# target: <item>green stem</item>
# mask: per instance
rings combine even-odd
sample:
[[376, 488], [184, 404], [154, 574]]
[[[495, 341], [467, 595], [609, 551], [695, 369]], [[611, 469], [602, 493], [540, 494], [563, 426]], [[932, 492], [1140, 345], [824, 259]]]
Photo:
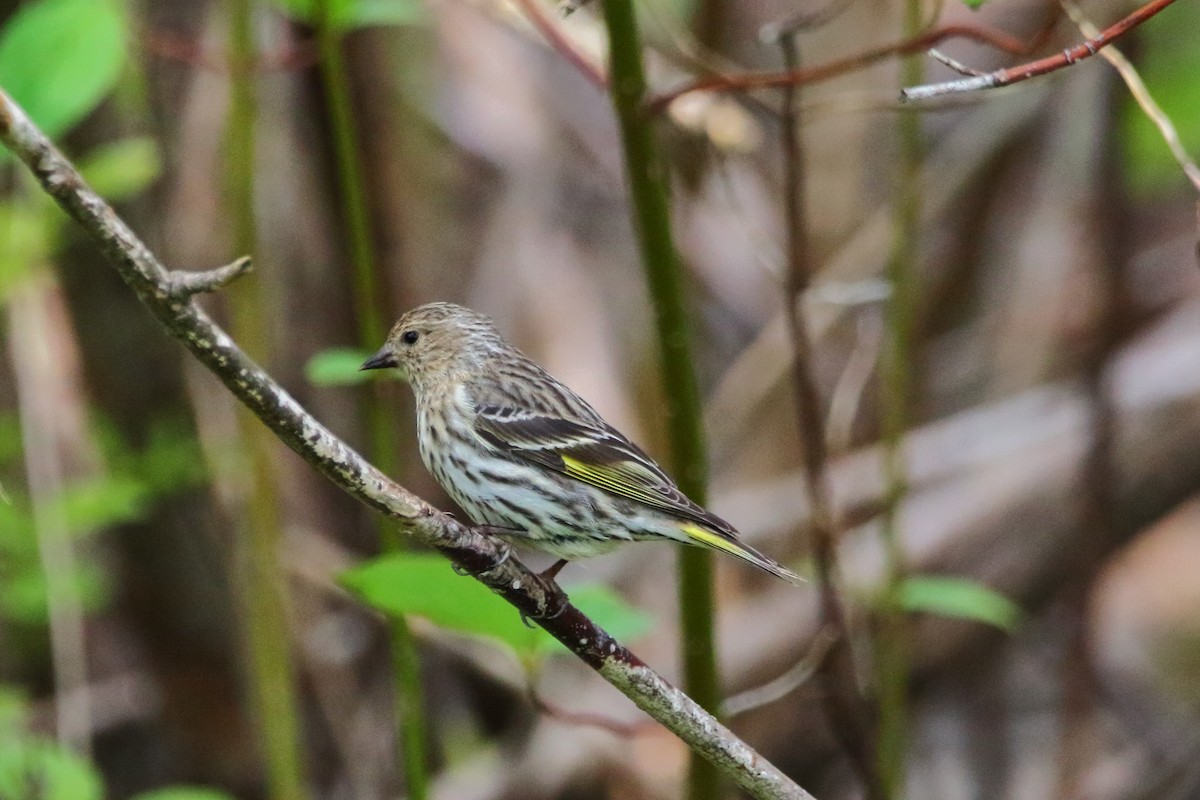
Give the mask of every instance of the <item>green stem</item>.
[[[909, 422], [913, 363], [912, 340], [915, 305], [915, 278], [919, 239], [919, 179], [924, 157], [919, 115], [913, 109], [899, 112], [893, 248], [887, 275], [892, 292], [886, 307], [886, 325], [881, 382], [886, 493], [882, 532], [885, 555], [885, 584], [881, 602], [881, 624], [877, 652], [877, 665], [880, 689], [879, 771], [887, 798], [903, 796], [907, 733], [907, 698], [909, 663], [906, 618], [899, 599], [907, 570], [898, 519], [899, 508], [907, 491], [907, 476], [903, 456], [903, 442]], [[920, 0], [905, 0], [904, 37], [917, 36], [922, 26]], [[903, 61], [901, 80], [904, 86], [918, 85], [923, 82], [922, 59], [914, 55]]]
[[[243, 488], [246, 510], [234, 545], [235, 579], [241, 609], [240, 622], [250, 669], [250, 692], [266, 761], [269, 797], [273, 800], [297, 800], [307, 796], [301, 761], [298, 708], [285, 602], [285, 583], [279, 558], [281, 528], [273, 453], [276, 443], [269, 431], [244, 409], [239, 407], [238, 422], [248, 461], [244, 470], [236, 468], [223, 478]], [[253, 0], [230, 0], [230, 42], [232, 81], [226, 149], [228, 192], [236, 253], [253, 253], [255, 248], [254, 181], [256, 99], [252, 67], [255, 56], [253, 32]], [[266, 359], [268, 348], [259, 281], [251, 275], [231, 296], [234, 334], [256, 358]]]
[[[320, 72], [328, 104], [337, 171], [339, 195], [348, 236], [359, 344], [365, 348], [377, 347], [386, 335], [385, 295], [371, 229], [369, 207], [341, 32], [331, 23], [331, 0], [319, 0], [317, 32]], [[397, 713], [409, 800], [425, 800], [428, 796], [428, 777], [426, 763], [425, 712], [419, 659], [416, 646], [406, 621], [402, 618], [391, 621], [391, 650], [396, 682]], [[397, 463], [395, 443], [399, 440], [395, 420], [376, 393], [364, 396], [364, 410], [370, 436], [372, 461], [388, 474], [395, 474]], [[396, 550], [402, 545], [391, 524], [381, 520], [381, 536], [385, 549]]]
[[[683, 279], [672, 237], [665, 166], [655, 144], [650, 119], [643, 111], [646, 86], [638, 28], [631, 0], [605, 0], [602, 6], [608, 32], [612, 101], [620, 126], [633, 209], [633, 220], [654, 307], [668, 408], [668, 425], [672, 466], [681, 490], [699, 504], [705, 502], [706, 456], [699, 393], [690, 349], [688, 317], [684, 305]], [[686, 547], [679, 555], [682, 652], [685, 690], [705, 709], [716, 712], [720, 699], [714, 637], [711, 553]], [[695, 800], [718, 797], [722, 791], [716, 770], [693, 752], [689, 770], [688, 798]]]

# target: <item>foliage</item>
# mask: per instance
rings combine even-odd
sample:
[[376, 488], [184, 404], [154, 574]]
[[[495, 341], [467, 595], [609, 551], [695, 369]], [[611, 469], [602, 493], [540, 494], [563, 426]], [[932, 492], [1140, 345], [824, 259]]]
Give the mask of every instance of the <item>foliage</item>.
[[[72, 536], [81, 543], [107, 527], [141, 518], [161, 495], [202, 482], [205, 478], [195, 440], [178, 426], [154, 425], [148, 445], [140, 451], [131, 450], [111, 428], [101, 423], [94, 426], [108, 467], [106, 473], [68, 483], [60, 494], [50, 500], [66, 520]], [[9, 502], [0, 504], [0, 587], [0, 617], [28, 625], [43, 625], [47, 623], [48, 605], [46, 580], [40, 564], [35, 525], [28, 497], [12, 485], [8, 487]], [[85, 610], [93, 611], [106, 605], [110, 592], [108, 575], [96, 560], [80, 559], [77, 574], [71, 577]], [[0, 416], [0, 468], [19, 457], [19, 428], [15, 416]]]
[[[90, 762], [51, 740], [31, 733], [27, 725], [27, 703], [21, 695], [8, 687], [0, 686], [0, 799], [35, 798], [39, 800], [102, 800], [105, 794], [101, 776]], [[158, 789], [137, 795], [133, 800], [230, 800], [230, 795], [210, 789], [181, 786]]]
[[[1200, 3], [1177, 3], [1159, 18], [1150, 21], [1139, 30], [1139, 70], [1151, 94], [1175, 126], [1184, 147], [1195, 159], [1200, 152], [1200, 104], [1195, 100], [1200, 93], [1200, 48], [1196, 47], [1195, 31], [1200, 30]], [[1121, 138], [1130, 182], [1134, 190], [1143, 196], [1173, 183], [1181, 185], [1185, 179], [1158, 129], [1131, 97], [1126, 97], [1123, 108]]]
[[[19, 282], [33, 274], [38, 267], [50, 262], [57, 244], [63, 240], [59, 229], [68, 220], [48, 196], [41, 192], [29, 195], [21, 195], [0, 203], [0, 236], [5, 244], [0, 249], [0, 303]], [[111, 201], [119, 201], [135, 196], [148, 186], [159, 174], [161, 167], [158, 151], [153, 141], [145, 137], [132, 137], [99, 146], [80, 161], [81, 172], [92, 188]]]
[[72, 127], [91, 111], [114, 87], [125, 63], [125, 25], [117, 7], [108, 0], [39, 0], [22, 6], [0, 34], [0, 83], [49, 136], [57, 137]]
[[900, 602], [904, 610], [911, 612], [922, 612], [976, 621], [1010, 632], [1016, 627], [1022, 616], [1020, 609], [1014, 602], [1003, 595], [977, 582], [946, 576], [915, 575], [904, 580], [900, 593]]
[[426, 22], [427, 16], [423, 4], [417, 0], [275, 0], [289, 15], [307, 24], [316, 26], [323, 2], [327, 4], [330, 24], [334, 29], [343, 30], [373, 26], [411, 25]]
[[139, 794], [132, 800], [231, 800], [231, 796], [226, 793], [207, 788], [187, 786], [172, 786]]
[[313, 355], [305, 365], [305, 374], [309, 382], [318, 386], [332, 386], [351, 385], [365, 382], [372, 379], [381, 373], [365, 372], [360, 370], [360, 366], [370, 357], [371, 353], [364, 350], [352, 348], [331, 348]]
[[0, 798], [18, 798], [35, 797], [41, 800], [101, 800], [103, 793], [102, 782], [94, 769], [87, 761], [47, 739], [30, 734], [26, 726], [27, 710], [24, 698], [13, 690], [0, 686]]
[[[370, 605], [391, 615], [412, 615], [426, 618], [440, 626], [459, 633], [491, 639], [511, 647], [526, 664], [548, 655], [566, 652], [565, 648], [542, 629], [525, 626], [512, 607], [477, 581], [457, 576], [445, 559], [439, 556], [395, 552], [349, 570], [341, 576], [341, 582]], [[628, 605], [608, 589], [599, 585], [584, 585], [571, 588], [571, 601], [582, 611], [620, 641], [632, 639], [646, 632], [652, 623], [649, 615]]]

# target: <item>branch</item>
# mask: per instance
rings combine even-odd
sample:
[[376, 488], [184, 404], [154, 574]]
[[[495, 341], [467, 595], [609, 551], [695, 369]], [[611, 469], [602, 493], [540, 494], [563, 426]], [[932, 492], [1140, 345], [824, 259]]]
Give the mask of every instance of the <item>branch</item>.
[[[780, 144], [784, 160], [783, 202], [785, 217], [787, 271], [784, 302], [792, 348], [791, 367], [806, 498], [810, 508], [810, 542], [820, 595], [820, 618], [823, 626], [837, 634], [827, 653], [818, 661], [817, 672], [823, 689], [822, 703], [831, 729], [865, 787], [868, 798], [885, 797], [876, 764], [877, 746], [872, 709], [858, 686], [852, 634], [838, 584], [840, 579], [835, 512], [830, 490], [828, 450], [821, 418], [820, 397], [813, 371], [813, 348], [803, 302], [816, 269], [809, 248], [805, 159], [797, 107], [799, 87], [789, 83], [782, 88]], [[794, 32], [768, 30], [763, 37], [773, 36], [781, 49], [785, 68], [790, 74], [798, 71], [799, 51]]]
[[801, 69], [770, 72], [756, 72], [727, 76], [720, 75], [698, 79], [650, 99], [646, 106], [650, 113], [659, 113], [681, 96], [698, 91], [725, 92], [777, 87], [800, 86], [827, 80], [858, 70], [889, 57], [917, 53], [929, 49], [949, 38], [962, 38], [989, 45], [1010, 54], [1018, 55], [1027, 51], [1026, 45], [1006, 34], [973, 26], [953, 25], [928, 31], [906, 40], [878, 47], [857, 55]]
[[[1157, 128], [1173, 156], [1195, 189], [1200, 193], [1200, 168], [1186, 151], [1172, 121], [1156, 102], [1133, 64], [1115, 47], [1108, 47], [1101, 54], [1117, 71], [1142, 111]], [[1085, 36], [1094, 37], [1100, 35], [1095, 27], [1071, 0], [1060, 0], [1064, 10]]]
[[1102, 49], [1172, 4], [1176, 0], [1152, 0], [1128, 16], [1096, 35], [1058, 54], [1020, 65], [952, 81], [934, 84], [928, 84], [906, 88], [901, 91], [900, 100], [904, 102], [1006, 86], [1061, 69], [1097, 54]]
[[[539, 0], [514, 0], [528, 21], [536, 28], [550, 46], [579, 72], [594, 86], [602, 90], [606, 89], [608, 80], [603, 68], [594, 64], [588, 56], [579, 50], [566, 34], [561, 31], [556, 23], [552, 21], [539, 4]], [[564, 8], [564, 16], [576, 10]]]
[[[85, 184], [81, 176], [5, 92], [0, 89], [0, 140], [28, 167], [46, 192], [93, 238], [127, 284], [165, 328], [222, 381], [231, 392], [296, 453], [346, 493], [399, 521], [402, 530], [444, 554], [537, 623], [640, 707], [756, 797], [801, 800], [812, 797], [568, 602], [553, 619], [537, 618], [557, 603], [561, 591], [513, 558], [503, 558], [503, 546], [437, 510], [383, 474], [308, 414], [287, 392], [235, 345], [190, 296], [180, 296], [177, 274], [169, 272], [115, 212]], [[243, 261], [217, 271], [223, 276]]]

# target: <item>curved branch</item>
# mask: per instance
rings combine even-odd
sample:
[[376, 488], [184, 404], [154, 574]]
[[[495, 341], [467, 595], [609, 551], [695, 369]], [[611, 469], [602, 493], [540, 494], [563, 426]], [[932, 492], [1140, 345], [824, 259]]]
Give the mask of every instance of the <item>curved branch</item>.
[[[502, 545], [442, 513], [387, 477], [307, 413], [284, 389], [238, 348], [229, 336], [179, 287], [178, 280], [100, 197], [88, 187], [72, 164], [61, 154], [6, 93], [0, 90], [0, 140], [29, 168], [45, 191], [93, 238], [127, 284], [169, 332], [220, 379], [232, 393], [297, 454], [349, 495], [398, 520], [404, 531], [448, 557], [526, 615], [534, 618], [556, 603], [559, 590], [513, 558], [502, 558]], [[640, 707], [756, 797], [804, 800], [811, 796], [568, 602], [562, 612], [551, 619], [537, 619], [538, 624]]]

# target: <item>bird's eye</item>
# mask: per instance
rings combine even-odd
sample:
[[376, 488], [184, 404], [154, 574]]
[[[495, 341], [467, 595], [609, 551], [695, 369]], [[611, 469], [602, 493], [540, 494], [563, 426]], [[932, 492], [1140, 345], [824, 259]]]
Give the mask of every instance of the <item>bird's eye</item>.
[[404, 343], [408, 345], [415, 344], [419, 338], [419, 333], [415, 330], [408, 330], [403, 333], [401, 338]]

